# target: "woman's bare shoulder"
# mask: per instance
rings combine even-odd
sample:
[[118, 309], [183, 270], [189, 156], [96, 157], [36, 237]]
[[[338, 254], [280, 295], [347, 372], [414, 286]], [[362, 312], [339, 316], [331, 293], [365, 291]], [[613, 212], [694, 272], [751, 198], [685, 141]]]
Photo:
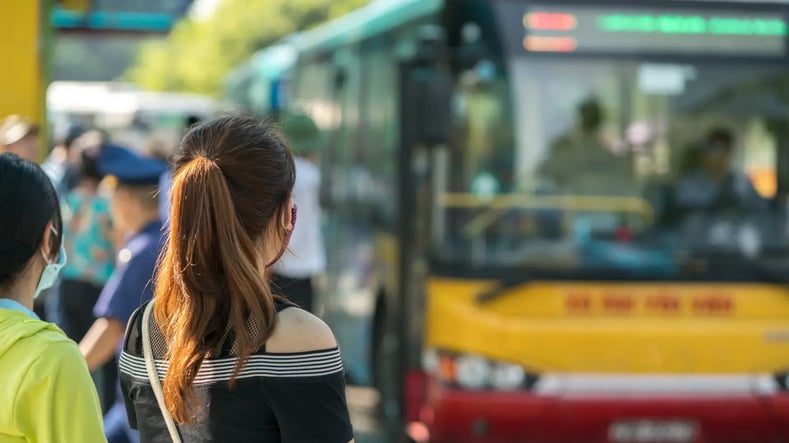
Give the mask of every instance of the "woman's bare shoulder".
[[337, 347], [335, 338], [330, 328], [323, 320], [308, 312], [295, 307], [291, 307], [278, 312], [278, 322], [273, 334], [266, 343], [266, 351], [273, 353], [284, 353], [305, 352], [330, 349]]

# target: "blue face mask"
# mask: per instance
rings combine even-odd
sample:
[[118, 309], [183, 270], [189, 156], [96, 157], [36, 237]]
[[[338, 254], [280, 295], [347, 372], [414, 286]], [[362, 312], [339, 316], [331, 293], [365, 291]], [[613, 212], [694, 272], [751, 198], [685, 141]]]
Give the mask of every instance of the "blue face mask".
[[43, 251], [41, 253], [47, 264], [43, 271], [38, 283], [34, 297], [37, 298], [46, 290], [52, 287], [55, 283], [61, 270], [66, 263], [67, 259], [65, 249], [61, 246], [58, 257], [57, 262], [51, 263], [44, 254]]

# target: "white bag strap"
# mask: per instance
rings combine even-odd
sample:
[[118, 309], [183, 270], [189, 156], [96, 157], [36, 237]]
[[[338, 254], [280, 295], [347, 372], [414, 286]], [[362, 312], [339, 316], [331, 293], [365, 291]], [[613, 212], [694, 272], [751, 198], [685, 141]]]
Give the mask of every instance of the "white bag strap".
[[143, 351], [149, 380], [161, 412], [165, 422], [173, 443], [182, 443], [182, 442], [175, 423], [165, 404], [161, 383], [159, 379], [152, 350], [152, 344], [150, 334], [150, 319], [154, 303], [152, 300], [146, 307], [143, 313], [142, 323], [141, 327], [142, 331]]

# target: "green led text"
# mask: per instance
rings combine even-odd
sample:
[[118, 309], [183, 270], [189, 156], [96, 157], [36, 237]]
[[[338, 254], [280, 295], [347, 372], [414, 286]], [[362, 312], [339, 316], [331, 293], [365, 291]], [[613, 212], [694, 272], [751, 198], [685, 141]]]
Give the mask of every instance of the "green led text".
[[779, 19], [723, 17], [713, 17], [707, 18], [700, 16], [663, 14], [665, 15], [641, 14], [606, 14], [598, 16], [597, 22], [599, 29], [608, 32], [627, 32], [692, 35], [697, 34], [723, 35], [762, 36], [787, 36], [787, 26], [784, 20]]

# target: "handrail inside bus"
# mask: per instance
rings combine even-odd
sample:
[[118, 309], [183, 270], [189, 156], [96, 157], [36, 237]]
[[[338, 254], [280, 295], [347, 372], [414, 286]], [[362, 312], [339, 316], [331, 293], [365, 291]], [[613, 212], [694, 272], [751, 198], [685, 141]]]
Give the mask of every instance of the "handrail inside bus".
[[629, 213], [641, 216], [646, 222], [651, 223], [654, 216], [654, 210], [651, 204], [643, 198], [635, 197], [610, 196], [554, 195], [540, 195], [521, 193], [493, 196], [483, 196], [465, 193], [443, 193], [438, 196], [438, 204], [446, 208], [456, 208], [479, 209], [486, 210], [472, 219], [466, 226], [464, 230], [470, 235], [478, 234], [488, 227], [502, 216], [505, 211], [512, 209], [556, 209], [577, 212], [608, 212]]

